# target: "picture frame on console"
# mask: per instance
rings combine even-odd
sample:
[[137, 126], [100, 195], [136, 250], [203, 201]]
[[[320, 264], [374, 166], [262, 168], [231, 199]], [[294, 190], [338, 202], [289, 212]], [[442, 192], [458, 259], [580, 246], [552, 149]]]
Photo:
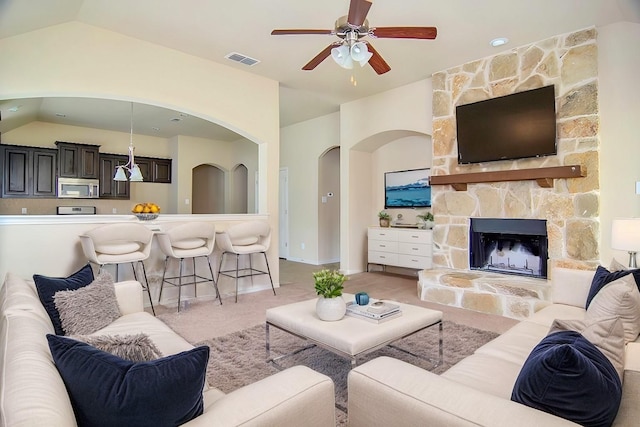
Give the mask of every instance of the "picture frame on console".
[[385, 184], [385, 209], [400, 208], [420, 208], [431, 207], [430, 167], [417, 169], [385, 172], [384, 176]]

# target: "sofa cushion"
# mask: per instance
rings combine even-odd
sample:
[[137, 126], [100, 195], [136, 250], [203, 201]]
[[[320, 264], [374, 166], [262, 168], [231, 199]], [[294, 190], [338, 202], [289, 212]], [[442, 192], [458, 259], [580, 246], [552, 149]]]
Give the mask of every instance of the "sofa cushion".
[[619, 376], [610, 361], [591, 343], [579, 333], [575, 331], [562, 331], [548, 335], [534, 348], [519, 374], [513, 389], [511, 399], [523, 404], [559, 416], [585, 426], [610, 426], [615, 418], [621, 401], [622, 388]]
[[104, 351], [129, 361], [136, 362], [150, 361], [161, 358], [163, 355], [148, 335], [144, 333], [137, 334], [115, 335], [74, 335], [69, 337], [78, 340]]
[[609, 283], [631, 274], [633, 275], [637, 287], [640, 282], [640, 269], [629, 270], [625, 269], [620, 270], [610, 271], [599, 265], [591, 282], [591, 286], [587, 298], [585, 308], [588, 308], [592, 300], [601, 289]]
[[93, 272], [90, 264], [86, 264], [82, 269], [65, 278], [56, 278], [35, 274], [33, 277], [40, 300], [47, 312], [51, 320], [56, 334], [64, 336], [64, 332], [59, 315], [54, 302], [54, 296], [56, 292], [63, 290], [74, 290], [88, 285], [93, 282], [94, 278]]
[[564, 331], [576, 331], [593, 344], [607, 357], [614, 367], [622, 382], [624, 373], [625, 351], [624, 327], [620, 318], [616, 316], [608, 318], [592, 318], [588, 317], [584, 320], [556, 320], [551, 327], [549, 333]]
[[54, 294], [54, 303], [59, 315], [63, 329], [66, 335], [83, 334], [90, 334], [108, 325], [121, 316], [120, 310], [118, 305], [112, 276], [104, 270], [90, 285], [75, 290], [59, 291]]
[[591, 302], [587, 310], [587, 316], [594, 318], [605, 318], [618, 316], [622, 321], [625, 332], [625, 337], [626, 341], [634, 341], [640, 333], [640, 292], [637, 287], [633, 275], [628, 275], [611, 282], [604, 286], [596, 295]]
[[109, 426], [120, 425], [141, 426], [180, 425], [202, 414], [203, 410], [203, 389], [210, 348], [204, 346], [153, 361], [136, 363], [124, 360], [84, 343], [71, 339], [49, 334], [47, 337], [55, 365], [63, 379], [69, 393], [78, 425], [83, 426]]

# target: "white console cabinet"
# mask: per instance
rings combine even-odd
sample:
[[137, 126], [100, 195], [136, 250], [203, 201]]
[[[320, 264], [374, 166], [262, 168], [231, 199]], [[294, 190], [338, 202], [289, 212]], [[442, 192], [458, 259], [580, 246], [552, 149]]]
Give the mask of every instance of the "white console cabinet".
[[385, 266], [392, 266], [416, 269], [424, 269], [431, 268], [432, 264], [432, 230], [427, 230], [408, 228], [398, 228], [368, 227], [368, 257], [367, 272], [369, 264], [377, 264]]

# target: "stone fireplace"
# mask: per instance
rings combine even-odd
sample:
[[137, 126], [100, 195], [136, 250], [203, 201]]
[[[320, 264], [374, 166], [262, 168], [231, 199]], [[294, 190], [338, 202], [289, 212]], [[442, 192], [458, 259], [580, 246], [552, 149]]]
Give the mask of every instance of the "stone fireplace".
[[471, 218], [470, 229], [470, 242], [469, 249], [471, 270], [475, 270], [540, 278], [547, 278], [547, 241], [546, 220], [527, 219]]
[[[436, 73], [432, 76], [433, 94], [433, 147], [432, 176], [464, 174], [484, 176], [491, 172], [532, 170], [540, 168], [579, 165], [584, 176], [555, 179], [542, 183], [536, 180], [490, 181], [475, 180], [462, 185], [432, 185], [432, 210], [435, 217], [433, 259], [433, 269], [420, 271], [418, 289], [420, 299], [516, 318], [525, 318], [549, 300], [547, 271], [552, 274], [552, 267], [595, 268], [599, 262], [599, 217], [600, 203], [597, 33], [594, 27], [575, 32], [560, 35], [529, 45], [518, 47]], [[554, 84], [556, 97], [556, 128], [557, 154], [540, 158], [499, 161], [467, 165], [458, 165], [455, 106]], [[471, 218], [485, 218], [546, 220], [547, 260], [541, 259], [540, 275], [523, 276], [476, 270], [470, 263], [470, 244]], [[514, 265], [510, 258], [494, 264]]]

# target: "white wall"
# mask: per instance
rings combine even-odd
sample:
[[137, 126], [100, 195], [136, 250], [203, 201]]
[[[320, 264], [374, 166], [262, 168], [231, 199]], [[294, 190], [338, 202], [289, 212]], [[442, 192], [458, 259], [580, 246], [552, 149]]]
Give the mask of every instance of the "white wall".
[[[432, 124], [432, 89], [431, 80], [427, 79], [369, 97], [342, 105], [340, 114], [341, 168], [341, 189], [342, 193], [341, 210], [341, 269], [348, 273], [360, 272], [366, 269], [366, 232], [367, 226], [376, 224], [376, 214], [381, 208], [380, 201], [374, 197], [372, 182], [376, 179], [373, 167], [371, 153], [392, 141], [411, 136], [431, 134]], [[412, 162], [413, 152], [406, 152], [407, 164]], [[419, 153], [431, 152], [430, 148], [426, 150], [419, 149]], [[425, 158], [419, 161], [429, 161]]]
[[640, 217], [640, 195], [635, 194], [635, 183], [640, 180], [640, 80], [638, 76], [640, 69], [640, 24], [621, 22], [598, 29], [599, 96], [601, 125], [600, 132], [601, 145], [600, 158], [601, 208], [600, 214], [601, 250], [600, 258], [603, 265], [608, 266], [612, 257], [625, 264], [629, 258], [625, 252], [611, 250], [611, 221], [617, 217]]
[[[259, 144], [260, 199], [258, 209], [262, 214], [269, 214], [269, 222], [275, 231], [278, 226], [279, 103], [279, 89], [278, 82], [173, 50], [77, 22], [71, 22], [0, 40], [0, 99], [53, 96], [95, 97], [140, 102], [176, 110], [220, 124]], [[279, 279], [277, 250], [270, 250], [269, 258], [275, 282]], [[172, 188], [169, 195], [176, 204], [182, 194]], [[169, 150], [172, 158], [178, 151], [171, 140]], [[278, 248], [278, 233], [272, 236], [273, 247]], [[180, 168], [174, 168], [173, 179], [178, 177]], [[180, 212], [180, 206], [171, 206]]]
[[339, 113], [335, 113], [289, 126], [281, 129], [281, 143], [280, 166], [288, 168], [289, 178], [289, 259], [312, 264], [319, 264], [318, 241], [319, 226], [318, 217], [319, 196], [318, 198], [319, 157], [328, 149], [339, 144], [340, 140], [339, 125], [340, 120]]

